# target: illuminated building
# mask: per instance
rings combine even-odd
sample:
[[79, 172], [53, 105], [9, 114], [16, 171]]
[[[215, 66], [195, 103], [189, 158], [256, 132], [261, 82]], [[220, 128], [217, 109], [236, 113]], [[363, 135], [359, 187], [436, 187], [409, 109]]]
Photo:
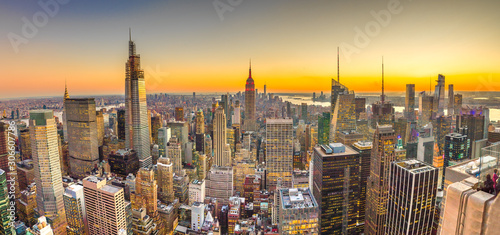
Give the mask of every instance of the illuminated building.
[[153, 169], [144, 168], [140, 168], [138, 172], [136, 177], [136, 181], [135, 190], [131, 193], [131, 197], [132, 209], [140, 210], [141, 208], [145, 209], [148, 216], [152, 218], [154, 222], [157, 222], [159, 218], [158, 215], [158, 209], [157, 202], [158, 204], [157, 195], [158, 195], [157, 190], [158, 186], [155, 178]]
[[34, 170], [33, 161], [31, 160], [23, 160], [25, 161], [18, 162], [16, 163], [17, 167], [18, 180], [19, 184], [19, 190], [21, 191], [27, 189], [30, 184], [34, 182]]
[[308, 116], [307, 103], [302, 103], [301, 106], [301, 120], [305, 121], [304, 122], [304, 123], [308, 123]]
[[31, 159], [32, 152], [31, 149], [31, 145], [29, 129], [27, 128], [20, 130], [20, 138], [19, 136], [20, 142], [21, 156], [21, 160]]
[[438, 169], [417, 160], [413, 160], [395, 161], [390, 164], [388, 183], [388, 190], [389, 192], [387, 206], [387, 217], [385, 229], [385, 234], [417, 234], [428, 235], [432, 234], [433, 219], [435, 214], [437, 191], [438, 173]]
[[61, 235], [66, 234], [66, 218], [63, 199], [63, 190], [60, 159], [59, 153], [57, 131], [53, 111], [49, 110], [32, 110], [30, 113], [30, 133], [31, 139], [35, 179], [37, 194], [37, 200], [38, 214], [42, 216], [46, 216], [51, 222], [55, 235]]
[[406, 88], [405, 105], [405, 118], [412, 121], [415, 120], [415, 84], [406, 84]]
[[340, 142], [340, 138], [339, 133], [344, 132], [351, 132], [356, 130], [355, 102], [355, 95], [353, 91], [349, 91], [347, 87], [346, 87], [341, 84], [339, 84], [342, 88], [343, 91], [337, 94], [337, 100], [335, 104], [334, 110], [332, 114], [330, 129], [330, 141], [336, 142]]
[[462, 113], [459, 115], [457, 115], [456, 124], [456, 130], [460, 130], [460, 128], [467, 128], [467, 132], [465, 133], [470, 140], [471, 143], [475, 142], [475, 141], [484, 139], [484, 131], [488, 131], [484, 129], [485, 117], [483, 114], [483, 109], [478, 110], [471, 110], [467, 113]]
[[11, 222], [9, 215], [10, 215], [10, 211], [8, 210], [10, 207], [9, 192], [8, 188], [7, 177], [7, 172], [6, 172], [1, 169], [0, 170], [0, 234], [10, 235], [13, 234], [13, 229], [10, 222]]
[[125, 110], [123, 109], [121, 109], [117, 111], [117, 133], [118, 139], [123, 140], [127, 139], [126, 138], [125, 131]]
[[266, 157], [267, 177], [266, 188], [271, 191], [275, 189], [277, 181], [280, 177], [283, 184], [283, 187], [288, 188], [292, 187], [293, 157], [293, 119], [266, 119]]
[[367, 182], [370, 175], [370, 167], [372, 146], [372, 142], [362, 141], [358, 141], [352, 145], [353, 150], [359, 153], [360, 166], [359, 177], [360, 177], [359, 184], [359, 200], [358, 215], [357, 232], [361, 234], [364, 230], [366, 208], [367, 188]]
[[0, 123], [0, 169], [1, 169], [6, 172], [10, 172], [10, 169], [8, 163], [9, 162], [8, 157], [9, 157], [7, 145], [9, 137], [8, 124], [1, 122]]
[[115, 152], [112, 152], [108, 157], [108, 162], [110, 166], [111, 171], [119, 176], [124, 178], [130, 174], [135, 174], [139, 169], [139, 160], [137, 154], [134, 150], [126, 149], [120, 149]]
[[176, 107], [175, 110], [175, 121], [184, 121], [184, 111], [183, 107]]
[[280, 234], [318, 234], [318, 216], [319, 212], [318, 205], [314, 197], [308, 188], [292, 188], [288, 189], [280, 189], [278, 193], [280, 198], [279, 200], [280, 204], [277, 206], [281, 207], [279, 210], [279, 223], [278, 225]]
[[37, 208], [36, 193], [36, 187], [35, 183], [33, 183], [29, 185], [28, 186], [25, 190], [21, 191], [21, 196], [16, 201], [16, 207], [19, 219], [19, 220], [23, 222], [29, 227], [33, 226], [36, 222], [35, 209]]
[[430, 95], [427, 95], [424, 91], [419, 94], [419, 122], [423, 125], [427, 124], [428, 122], [432, 120], [434, 111], [434, 97]]
[[220, 105], [215, 112], [215, 115], [213, 123], [214, 129], [214, 138], [213, 142], [214, 146], [213, 145], [214, 153], [214, 164], [218, 166], [231, 166], [231, 156], [227, 154], [226, 149], [227, 151], [227, 141], [226, 117], [224, 113], [224, 110]]
[[320, 215], [320, 234], [356, 234], [358, 221], [358, 202], [360, 194], [360, 154], [349, 147], [339, 143], [333, 143], [329, 145], [322, 145], [314, 148], [313, 171], [313, 190], [314, 196], [319, 205]]
[[88, 234], [85, 227], [87, 223], [86, 213], [85, 209], [84, 192], [84, 188], [80, 185], [74, 184], [67, 187], [65, 191], [64, 198], [64, 203], [66, 212], [66, 216], [68, 224], [67, 229], [68, 235], [81, 235]]
[[150, 117], [148, 116], [146, 90], [145, 87], [144, 72], [140, 66], [140, 55], [136, 54], [136, 48], [135, 43], [129, 38], [129, 57], [126, 63], [125, 96], [125, 132], [126, 148], [133, 149], [137, 152], [141, 167], [146, 167], [152, 165], [152, 159], [150, 155], [150, 139], [149, 124]]
[[107, 183], [105, 178], [101, 178], [94, 176], [90, 176], [83, 179], [85, 209], [87, 216], [87, 227], [90, 235], [115, 234], [119, 234], [119, 230], [127, 230], [124, 193], [123, 188], [106, 184]]
[[444, 165], [443, 180], [446, 176], [446, 169], [451, 166], [470, 158], [469, 154], [470, 144], [470, 139], [465, 135], [457, 133], [451, 133], [446, 136], [444, 146]]
[[161, 127], [162, 129], [162, 119], [160, 115], [156, 115], [152, 117], [151, 118], [151, 133], [153, 141], [153, 143], [159, 144], [158, 137], [158, 132]]
[[374, 136], [370, 167], [370, 175], [367, 182], [367, 192], [365, 224], [365, 234], [384, 234], [387, 210], [388, 188], [389, 166], [392, 161], [401, 160], [396, 158], [395, 151], [396, 137], [393, 129], [391, 125], [385, 125], [381, 126], [377, 126]]
[[48, 218], [44, 217], [46, 216], [42, 216], [37, 219], [38, 223], [33, 226], [32, 228], [28, 228], [26, 231], [26, 235], [54, 235], [55, 233], [50, 224], [46, 223], [48, 222]]
[[330, 131], [330, 124], [331, 114], [327, 112], [324, 112], [323, 114], [318, 117], [318, 144], [327, 144], [329, 143]]
[[355, 143], [359, 141], [363, 140], [363, 135], [353, 130], [354, 131], [343, 131], [338, 133], [338, 137], [337, 138], [338, 142], [343, 144], [347, 146], [351, 146]]
[[178, 143], [178, 138], [177, 140], [176, 136], [172, 136], [168, 144], [167, 149], [167, 157], [172, 161], [173, 165], [173, 170], [175, 174], [180, 175], [181, 175], [182, 167], [182, 159], [181, 157], [182, 151], [180, 143]]
[[195, 122], [196, 128], [196, 134], [204, 134], [205, 132], [205, 121], [203, 111], [202, 109], [201, 109], [197, 111], [196, 116]]
[[236, 100], [234, 108], [234, 112], [232, 116], [232, 123], [233, 125], [238, 124], [238, 125], [241, 124], [241, 109], [240, 105], [239, 100]]
[[444, 166], [444, 160], [443, 155], [439, 155], [438, 153], [438, 151], [439, 153], [437, 144], [436, 142], [434, 149], [434, 154], [433, 163], [432, 165], [439, 170], [438, 177], [438, 189], [442, 189], [444, 177], [443, 178]]
[[179, 142], [183, 148], [188, 141], [189, 131], [189, 123], [187, 122], [181, 121], [183, 122], [177, 121], [173, 122], [169, 122], [167, 125], [167, 127], [171, 129], [171, 136], [176, 136], [178, 140], [178, 144]]
[[249, 76], [246, 81], [245, 90], [245, 98], [244, 117], [245, 115], [243, 129], [247, 131], [256, 131], [257, 126], [256, 125], [256, 108], [255, 104], [256, 100], [256, 93], [254, 81], [252, 77], [251, 70], [251, 64], [250, 62], [249, 72]]
[[436, 126], [436, 141], [438, 144], [438, 148], [440, 156], [444, 153], [444, 149], [445, 137], [452, 132], [453, 132], [452, 127], [452, 117], [450, 116], [444, 117], [446, 116], [440, 116], [435, 119]]
[[147, 215], [146, 211], [143, 207], [138, 209], [132, 209], [132, 228], [133, 234], [144, 235], [154, 235], [158, 234], [158, 230], [157, 225], [151, 217]]
[[366, 98], [355, 98], [355, 106], [356, 120], [360, 120], [361, 119], [361, 115], [362, 113], [366, 113]]
[[169, 203], [173, 202], [174, 198], [173, 183], [173, 165], [169, 158], [163, 157], [159, 157], [157, 165], [157, 178], [158, 186], [159, 200], [165, 203]]
[[445, 77], [441, 74], [438, 75], [438, 80], [436, 80], [437, 83], [435, 87], [434, 96], [434, 110], [436, 113], [436, 117], [439, 117], [444, 115], [445, 101]]
[[208, 173], [205, 180], [206, 190], [206, 196], [209, 197], [214, 198], [223, 203], [228, 203], [230, 197], [233, 196], [233, 171], [232, 167], [225, 167], [213, 166]]
[[96, 118], [96, 107], [94, 98], [83, 98], [81, 99], [66, 99], [65, 101], [66, 121], [68, 137], [68, 148], [70, 168], [70, 175], [75, 178], [83, 179], [86, 175], [92, 171], [99, 162], [97, 123]]

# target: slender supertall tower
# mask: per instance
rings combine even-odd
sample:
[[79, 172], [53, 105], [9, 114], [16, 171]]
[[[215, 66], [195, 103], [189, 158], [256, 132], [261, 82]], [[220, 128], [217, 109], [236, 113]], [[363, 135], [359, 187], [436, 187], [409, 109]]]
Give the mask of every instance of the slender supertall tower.
[[381, 101], [382, 105], [385, 101], [384, 85], [384, 67], [383, 56], [382, 58], [382, 90]]
[[34, 164], [34, 177], [36, 185], [37, 196], [36, 198], [39, 215], [47, 217], [49, 219], [55, 234], [60, 235], [66, 234], [66, 227], [67, 223], [63, 198], [64, 190], [62, 182], [61, 168], [56, 124], [52, 110], [36, 110], [30, 111], [30, 131], [32, 150]]
[[252, 77], [251, 68], [251, 62], [250, 60], [249, 75], [249, 76], [246, 81], [245, 90], [245, 118], [244, 129], [248, 131], [256, 131], [256, 121], [255, 117], [256, 109], [255, 104], [256, 94], [254, 81]]
[[69, 99], [70, 99], [70, 97], [68, 93], [66, 79], [65, 81], [65, 91], [63, 99], [63, 137], [64, 141], [68, 141], [67, 126], [66, 109], [66, 100]]
[[126, 147], [133, 149], [138, 153], [141, 167], [146, 167], [152, 165], [152, 159], [150, 155], [150, 133], [148, 123], [147, 106], [144, 73], [140, 66], [140, 55], [135, 53], [135, 44], [131, 39], [130, 30], [129, 33], [129, 58], [126, 64], [125, 98], [125, 123]]

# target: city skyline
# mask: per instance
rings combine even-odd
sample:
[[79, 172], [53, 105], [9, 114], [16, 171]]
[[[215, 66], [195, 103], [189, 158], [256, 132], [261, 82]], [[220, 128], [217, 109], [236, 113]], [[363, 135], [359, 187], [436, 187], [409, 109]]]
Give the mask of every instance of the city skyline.
[[[329, 3], [311, 2], [306, 6], [295, 0], [284, 5], [279, 2], [243, 1], [226, 11], [217, 10], [213, 2], [171, 1], [163, 3], [153, 1], [146, 4], [127, 3], [117, 6], [112, 3], [85, 3], [72, 2], [58, 5], [44, 24], [37, 24], [36, 32], [28, 37], [23, 36], [24, 17], [32, 22], [38, 12], [46, 12], [36, 3], [8, 3], [0, 10], [4, 42], [0, 47], [6, 54], [0, 61], [6, 66], [5, 81], [9, 82], [9, 88], [4, 87], [1, 97], [54, 96], [61, 94], [65, 78], [72, 95], [107, 94], [123, 94], [123, 60], [125, 56], [123, 39], [128, 37], [128, 28], [132, 28], [132, 38], [140, 45], [138, 49], [142, 54], [148, 93], [171, 92], [241, 92], [241, 84], [245, 83], [248, 59], [252, 58], [256, 89], [262, 89], [266, 83], [269, 93], [296, 92], [327, 92], [332, 78], [336, 78], [336, 49], [340, 46], [340, 81], [358, 92], [378, 92], [381, 86], [380, 57], [385, 56], [386, 91], [404, 91], [405, 84], [414, 82], [416, 91], [428, 90], [430, 80], [433, 87], [438, 74], [446, 75], [448, 84], [454, 84], [457, 91], [498, 91], [499, 84], [494, 82], [500, 71], [495, 63], [495, 57], [500, 51], [500, 47], [494, 40], [500, 36], [500, 30], [494, 27], [499, 17], [494, 11], [497, 1], [486, 1], [481, 4], [445, 1], [439, 3], [394, 1], [392, 6], [390, 1], [376, 1], [361, 6], [354, 1], [346, 3], [333, 2]], [[357, 36], [359, 31], [367, 35], [367, 44], [359, 43]], [[12, 41], [15, 34], [26, 40], [16, 46]], [[391, 17], [385, 21], [379, 17], [385, 17], [388, 11]], [[373, 27], [374, 32], [368, 32], [366, 26]]]

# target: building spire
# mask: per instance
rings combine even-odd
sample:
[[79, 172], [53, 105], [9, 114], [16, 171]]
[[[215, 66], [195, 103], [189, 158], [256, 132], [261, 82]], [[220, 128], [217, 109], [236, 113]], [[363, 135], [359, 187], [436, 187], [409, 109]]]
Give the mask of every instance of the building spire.
[[381, 101], [383, 104], [385, 100], [384, 87], [384, 68], [383, 55], [382, 57], [382, 92]]
[[70, 97], [68, 93], [67, 86], [67, 82], [65, 78], [65, 87], [64, 100], [71, 98]]
[[136, 55], [135, 54], [135, 45], [133, 41], [131, 39], [131, 29], [129, 26], [129, 57], [132, 56]]
[[251, 58], [249, 61], [249, 78], [252, 78], [251, 69]]
[[337, 47], [337, 78], [339, 83], [340, 83], [339, 70], [339, 47]]
[[133, 41], [131, 39], [131, 28], [129, 26], [129, 41]]

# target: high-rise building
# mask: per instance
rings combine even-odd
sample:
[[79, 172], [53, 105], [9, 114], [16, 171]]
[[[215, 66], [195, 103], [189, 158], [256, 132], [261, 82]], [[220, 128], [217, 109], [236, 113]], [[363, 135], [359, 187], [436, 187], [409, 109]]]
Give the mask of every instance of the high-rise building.
[[434, 96], [434, 110], [436, 113], [436, 117], [442, 116], [444, 115], [445, 101], [445, 76], [439, 73], [437, 81], [436, 79], [437, 83], [435, 87]]
[[11, 225], [10, 214], [9, 210], [7, 210], [11, 207], [9, 197], [9, 193], [7, 181], [7, 174], [4, 170], [0, 169], [0, 234], [8, 235], [15, 234]]
[[69, 156], [70, 175], [75, 178], [83, 179], [88, 174], [97, 166], [99, 162], [98, 139], [96, 115], [96, 106], [94, 98], [80, 98], [76, 99], [65, 99], [66, 122], [68, 137], [68, 152]]
[[8, 151], [7, 145], [9, 137], [8, 125], [6, 123], [0, 122], [0, 169], [1, 169], [6, 172], [10, 172], [8, 156], [9, 156]]
[[151, 133], [153, 141], [153, 143], [159, 144], [158, 137], [158, 130], [163, 127], [162, 123], [162, 119], [160, 115], [153, 115], [155, 116], [151, 117]]
[[207, 177], [205, 181], [206, 189], [206, 196], [216, 199], [222, 203], [220, 204], [226, 204], [229, 202], [229, 198], [233, 195], [233, 171], [232, 167], [224, 167], [214, 166], [208, 171]]
[[237, 124], [240, 125], [241, 123], [241, 109], [239, 100], [236, 100], [234, 108], [234, 112], [232, 116], [232, 123], [233, 125]]
[[341, 85], [339, 81], [334, 81], [336, 80], [332, 79], [331, 98], [331, 113], [333, 114], [335, 109], [338, 98], [338, 95], [345, 90], [345, 86]]
[[168, 144], [167, 149], [167, 157], [172, 161], [173, 165], [173, 172], [178, 175], [181, 175], [182, 167], [182, 155], [181, 157], [182, 151], [181, 146], [178, 140], [175, 136], [172, 136]]
[[336, 142], [340, 142], [340, 132], [351, 132], [356, 130], [355, 100], [355, 95], [353, 91], [349, 91], [349, 89], [341, 84], [339, 84], [343, 90], [337, 94], [337, 100], [335, 104], [334, 111], [332, 112], [332, 116], [330, 130], [330, 141]]
[[318, 234], [319, 231], [318, 226], [318, 220], [319, 208], [314, 196], [313, 196], [309, 188], [289, 188], [285, 189], [280, 189], [277, 193], [279, 197], [279, 221], [278, 227], [280, 234]]
[[173, 165], [168, 157], [159, 157], [157, 165], [157, 172], [158, 190], [159, 200], [165, 203], [170, 203], [174, 201], [173, 180]]
[[205, 120], [203, 112], [203, 110], [201, 109], [197, 111], [196, 115], [196, 119], [195, 126], [196, 124], [196, 129], [195, 133], [198, 134], [204, 134], [205, 132]]
[[193, 180], [189, 185], [189, 205], [191, 205], [195, 202], [203, 202], [205, 198], [206, 192], [205, 194], [206, 190], [205, 181], [203, 180]]
[[127, 139], [126, 138], [125, 131], [125, 110], [123, 109], [119, 109], [117, 112], [117, 133], [118, 139], [123, 140]]
[[339, 143], [331, 143], [333, 144], [314, 147], [313, 170], [313, 192], [319, 206], [320, 212], [320, 230], [321, 234], [356, 234], [358, 221], [358, 208], [360, 188], [359, 186], [360, 174], [360, 154], [349, 147]]
[[151, 218], [152, 218], [154, 222], [158, 224], [159, 217], [158, 216], [158, 204], [157, 195], [158, 197], [157, 189], [158, 187], [157, 182], [155, 179], [155, 174], [153, 168], [140, 168], [137, 174], [136, 178], [136, 182], [135, 191], [131, 193], [131, 197], [132, 209], [139, 210], [143, 207], [146, 211], [146, 214]]
[[366, 113], [366, 98], [355, 98], [355, 106], [356, 120], [360, 120], [361, 119], [361, 115], [362, 113]]
[[462, 102], [463, 98], [461, 94], [455, 94], [454, 97], [454, 115], [459, 115], [461, 114]]
[[448, 93], [448, 111], [447, 115], [449, 116], [453, 116], [454, 114], [455, 109], [454, 104], [455, 106], [454, 97], [454, 88], [453, 84], [449, 84]]
[[424, 125], [423, 131], [419, 133], [418, 140], [417, 155], [417, 159], [428, 164], [432, 164], [434, 155], [434, 140], [432, 123], [431, 125], [430, 123], [425, 126]]
[[318, 116], [318, 144], [327, 144], [329, 143], [330, 131], [331, 114], [328, 112], [324, 112], [322, 115]]
[[465, 133], [467, 136], [471, 141], [471, 143], [475, 141], [480, 140], [484, 138], [484, 131], [488, 131], [484, 129], [485, 118], [482, 113], [482, 109], [480, 110], [472, 110], [468, 113], [462, 113], [459, 115], [457, 115], [456, 124], [456, 128], [457, 132], [461, 128], [467, 127], [467, 133]]
[[68, 141], [67, 124], [66, 114], [65, 105], [65, 101], [68, 99], [70, 99], [70, 97], [68, 93], [66, 81], [65, 82], [65, 92], [63, 98], [63, 132], [63, 139], [64, 141]]
[[85, 210], [84, 191], [84, 187], [81, 185], [74, 184], [69, 186], [65, 189], [64, 198], [64, 202], [67, 220], [68, 224], [67, 229], [68, 235], [77, 235], [88, 234], [88, 231], [86, 229], [87, 219], [87, 215]]
[[205, 213], [204, 214], [205, 209], [205, 205], [203, 203], [199, 202], [195, 202], [191, 207], [191, 229], [193, 229], [195, 231], [201, 231], [202, 226], [205, 219], [204, 217]]
[[307, 103], [302, 103], [301, 106], [301, 120], [305, 121], [304, 122], [304, 123], [308, 123], [308, 112]]
[[432, 227], [435, 214], [437, 191], [438, 173], [438, 169], [417, 160], [413, 160], [395, 161], [390, 164], [388, 183], [388, 188], [389, 192], [387, 206], [387, 219], [384, 234], [417, 234], [428, 235], [432, 234]]
[[124, 178], [130, 174], [136, 174], [139, 169], [139, 160], [137, 154], [134, 150], [128, 149], [120, 149], [115, 152], [112, 152], [108, 157], [108, 162], [110, 166], [111, 171], [119, 176]]
[[275, 189], [278, 179], [280, 179], [284, 188], [288, 188], [292, 187], [293, 157], [293, 119], [266, 119], [266, 157], [267, 177], [266, 188], [271, 191]]
[[214, 137], [213, 141], [214, 145], [213, 150], [214, 148], [214, 164], [218, 166], [231, 166], [231, 156], [227, 154], [227, 148], [226, 118], [223, 107], [219, 106], [215, 112], [215, 115], [213, 123], [214, 129]]
[[63, 199], [63, 188], [61, 170], [56, 123], [54, 118], [53, 111], [44, 109], [46, 110], [36, 110], [30, 111], [30, 132], [32, 148], [33, 160], [35, 168], [35, 180], [37, 192], [37, 203], [39, 215], [47, 217], [50, 221], [56, 235], [61, 235], [66, 234], [66, 227], [67, 225]]
[[87, 227], [90, 235], [115, 234], [119, 234], [119, 232], [127, 229], [126, 218], [124, 194], [123, 188], [106, 184], [107, 182], [105, 178], [101, 178], [94, 176], [90, 176], [83, 179], [85, 208], [87, 215]]
[[158, 129], [158, 140], [159, 152], [160, 156], [162, 156], [166, 157], [167, 151], [167, 146], [169, 141], [171, 137], [171, 129], [166, 127], [162, 127]]
[[[21, 160], [31, 159], [32, 152], [31, 149], [31, 142], [30, 138], [29, 129], [27, 128], [20, 130], [20, 138], [19, 136], [20, 142], [21, 156]], [[67, 123], [63, 124], [66, 125], [66, 124]]]
[[419, 94], [419, 122], [422, 124], [427, 124], [431, 119], [432, 121], [434, 110], [434, 97], [430, 95], [427, 95], [424, 91]]
[[364, 141], [358, 141], [352, 145], [353, 150], [359, 153], [359, 161], [360, 159], [359, 167], [360, 171], [359, 172], [359, 194], [358, 215], [357, 232], [360, 233], [364, 232], [365, 222], [366, 207], [367, 189], [367, 182], [370, 175], [370, 167], [372, 146], [372, 142]]
[[256, 125], [256, 108], [255, 104], [256, 100], [256, 93], [254, 81], [252, 77], [251, 70], [251, 64], [250, 62], [249, 75], [249, 76], [246, 81], [245, 90], [245, 108], [244, 113], [245, 117], [244, 122], [244, 128], [242, 129], [249, 131], [256, 131], [257, 126]]
[[16, 201], [16, 210], [19, 220], [23, 222], [29, 227], [33, 226], [36, 222], [36, 218], [35, 211], [37, 207], [36, 196], [36, 187], [35, 183], [31, 183], [25, 190], [21, 191], [21, 196]]
[[184, 108], [182, 107], [176, 107], [175, 110], [175, 120], [178, 121], [184, 121]]
[[396, 158], [395, 150], [396, 138], [394, 131], [391, 125], [385, 125], [381, 126], [377, 126], [374, 136], [372, 150], [370, 172], [370, 176], [367, 183], [366, 218], [365, 216], [365, 234], [384, 234], [387, 210], [389, 167], [392, 161], [401, 160]]
[[150, 119], [148, 115], [146, 91], [145, 87], [144, 72], [140, 66], [140, 55], [136, 54], [136, 44], [129, 38], [129, 58], [126, 64], [125, 95], [125, 138], [126, 148], [133, 149], [137, 152], [139, 158], [141, 167], [146, 167], [152, 165], [152, 159], [150, 155], [150, 137], [149, 126], [148, 124]]
[[405, 118], [406, 118], [411, 121], [415, 120], [415, 84], [406, 84], [406, 88], [405, 107]]
[[96, 111], [96, 118], [97, 136], [97, 142], [99, 147], [103, 146], [104, 140], [104, 114], [102, 110], [98, 111]]
[[471, 146], [470, 139], [465, 135], [458, 133], [451, 133], [446, 136], [444, 146], [444, 168], [443, 181], [446, 173], [446, 168], [457, 164], [465, 160], [470, 158], [469, 151]]

